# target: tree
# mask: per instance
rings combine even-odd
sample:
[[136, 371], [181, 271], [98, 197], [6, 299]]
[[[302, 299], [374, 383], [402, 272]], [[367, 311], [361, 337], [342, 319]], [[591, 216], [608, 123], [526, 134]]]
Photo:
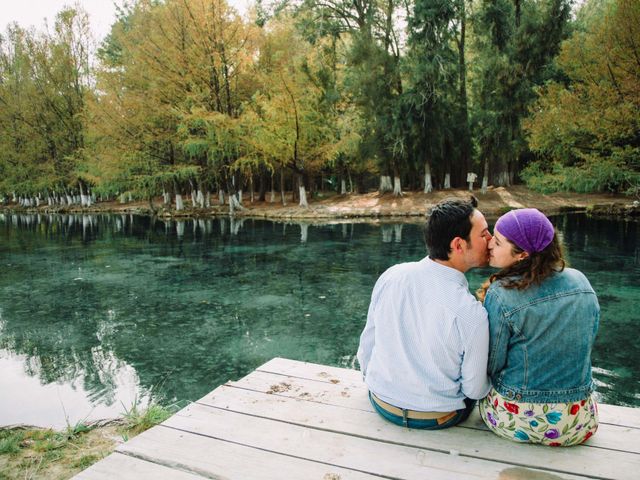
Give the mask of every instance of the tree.
[[640, 3], [630, 0], [612, 0], [601, 2], [592, 0], [586, 3], [579, 13], [576, 29], [572, 37], [563, 43], [557, 66], [566, 76], [563, 82], [551, 82], [539, 90], [539, 98], [532, 108], [532, 116], [525, 124], [531, 146], [538, 159], [522, 173], [530, 186], [544, 190], [613, 191], [640, 194], [640, 59]]
[[479, 152], [484, 164], [483, 191], [490, 182], [499, 185], [510, 185], [519, 167], [529, 156], [528, 146], [522, 131], [522, 120], [527, 116], [529, 107], [534, 99], [534, 88], [553, 78], [556, 73], [551, 67], [553, 58], [557, 55], [560, 43], [567, 33], [567, 23], [570, 11], [570, 1], [563, 0], [483, 0], [474, 19], [476, 66], [473, 78], [475, 107], [474, 121]]

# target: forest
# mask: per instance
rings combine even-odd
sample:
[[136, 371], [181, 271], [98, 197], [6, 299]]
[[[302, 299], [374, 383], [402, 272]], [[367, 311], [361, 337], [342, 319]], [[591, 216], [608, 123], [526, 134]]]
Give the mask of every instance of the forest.
[[107, 37], [98, 43], [92, 36], [87, 13], [77, 6], [60, 11], [52, 25], [30, 30], [13, 23], [0, 36], [0, 201], [28, 206], [80, 204], [84, 207], [101, 200], [163, 199], [165, 204], [180, 211], [187, 197], [194, 207], [206, 208], [214, 202], [242, 209], [243, 198], [285, 202], [285, 191], [293, 192], [300, 207], [325, 190], [343, 194], [377, 190], [400, 196], [403, 192], [466, 187], [469, 173], [475, 174], [481, 189], [523, 183], [536, 191], [614, 192], [640, 196], [640, 3], [636, 0], [368, 0], [260, 0], [242, 16], [223, 0], [131, 0], [121, 7]]

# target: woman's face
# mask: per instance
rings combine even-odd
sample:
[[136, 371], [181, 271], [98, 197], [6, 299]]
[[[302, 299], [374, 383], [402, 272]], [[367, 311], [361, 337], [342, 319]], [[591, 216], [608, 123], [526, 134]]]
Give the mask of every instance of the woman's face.
[[527, 252], [514, 253], [513, 244], [509, 241], [496, 229], [494, 229], [494, 236], [490, 241], [488, 246], [490, 254], [490, 266], [498, 268], [505, 268], [510, 266], [528, 256]]

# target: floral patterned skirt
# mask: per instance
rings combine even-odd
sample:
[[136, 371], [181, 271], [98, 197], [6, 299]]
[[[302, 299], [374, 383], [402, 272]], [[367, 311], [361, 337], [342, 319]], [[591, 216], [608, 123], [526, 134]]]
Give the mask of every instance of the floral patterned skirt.
[[598, 414], [596, 401], [591, 396], [581, 401], [565, 403], [543, 403], [509, 402], [492, 388], [488, 395], [479, 402], [481, 417], [490, 430], [500, 436], [517, 442], [532, 443], [554, 446], [570, 446], [582, 443], [588, 439], [596, 432], [598, 425]]

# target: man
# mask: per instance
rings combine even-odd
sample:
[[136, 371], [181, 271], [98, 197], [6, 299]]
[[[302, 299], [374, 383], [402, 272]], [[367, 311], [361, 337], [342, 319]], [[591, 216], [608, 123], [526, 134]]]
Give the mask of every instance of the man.
[[488, 242], [491, 238], [485, 218], [477, 208], [477, 199], [472, 196], [469, 200], [447, 199], [434, 206], [429, 213], [425, 231], [425, 238], [429, 256], [420, 261], [396, 265], [388, 269], [378, 280], [373, 291], [366, 325], [361, 335], [357, 356], [376, 411], [391, 422], [411, 428], [438, 429], [450, 427], [466, 419], [472, 411], [476, 399], [483, 398], [489, 392], [490, 384], [487, 376], [488, 338], [488, 322], [486, 310], [470, 293], [464, 273], [470, 269], [488, 265]]

